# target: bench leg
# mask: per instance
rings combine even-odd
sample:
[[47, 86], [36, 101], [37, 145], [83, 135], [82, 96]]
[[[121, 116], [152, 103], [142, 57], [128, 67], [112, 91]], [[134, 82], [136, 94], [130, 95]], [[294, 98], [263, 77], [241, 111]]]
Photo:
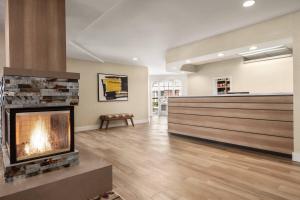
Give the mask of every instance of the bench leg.
[[102, 129], [104, 122], [104, 120], [101, 120], [100, 130], [101, 129]]
[[133, 120], [133, 118], [130, 118], [133, 128], [135, 126]]
[[109, 124], [110, 120], [107, 120], [106, 129], [108, 129]]
[[124, 119], [127, 126], [128, 126], [128, 122], [127, 119]]

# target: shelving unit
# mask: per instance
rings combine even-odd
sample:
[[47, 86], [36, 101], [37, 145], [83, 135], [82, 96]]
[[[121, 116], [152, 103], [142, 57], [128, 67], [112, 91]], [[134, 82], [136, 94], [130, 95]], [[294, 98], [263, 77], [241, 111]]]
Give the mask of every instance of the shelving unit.
[[231, 85], [231, 78], [227, 77], [223, 77], [219, 78], [214, 78], [214, 86], [215, 90], [214, 93], [218, 95], [228, 94], [229, 91], [230, 93]]

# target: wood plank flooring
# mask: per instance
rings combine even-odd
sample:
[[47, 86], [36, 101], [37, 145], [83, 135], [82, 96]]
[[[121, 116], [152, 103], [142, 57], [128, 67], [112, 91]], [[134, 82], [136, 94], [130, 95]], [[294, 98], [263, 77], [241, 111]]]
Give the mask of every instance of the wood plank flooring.
[[135, 127], [126, 127], [103, 130], [88, 131], [76, 134], [76, 144], [79, 149], [84, 148], [99, 156], [99, 159], [105, 159], [113, 164], [113, 174], [114, 190], [127, 200], [247, 200], [300, 200], [300, 165], [289, 160], [289, 158], [284, 158], [242, 149], [211, 143], [196, 139], [167, 134], [167, 118], [155, 118], [150, 125], [138, 125]]

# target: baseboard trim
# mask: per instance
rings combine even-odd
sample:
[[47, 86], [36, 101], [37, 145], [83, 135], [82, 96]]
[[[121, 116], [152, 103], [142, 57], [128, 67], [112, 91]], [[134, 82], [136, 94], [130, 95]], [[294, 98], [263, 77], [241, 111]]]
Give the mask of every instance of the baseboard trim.
[[293, 152], [292, 157], [293, 161], [298, 162], [300, 162], [300, 153], [297, 153]]
[[75, 127], [75, 132], [78, 133], [76, 132], [81, 132], [86, 131], [99, 129], [99, 125], [89, 125], [87, 126]]
[[[100, 124], [99, 126], [99, 124], [95, 125], [91, 125], [85, 126], [75, 127], [75, 131], [76, 133], [79, 132], [94, 130], [99, 129]], [[142, 120], [134, 120], [134, 123], [137, 124], [144, 124], [149, 123], [149, 119], [144, 119]], [[117, 127], [124, 126], [124, 122], [123, 124], [122, 122], [120, 123], [111, 124], [109, 127]]]

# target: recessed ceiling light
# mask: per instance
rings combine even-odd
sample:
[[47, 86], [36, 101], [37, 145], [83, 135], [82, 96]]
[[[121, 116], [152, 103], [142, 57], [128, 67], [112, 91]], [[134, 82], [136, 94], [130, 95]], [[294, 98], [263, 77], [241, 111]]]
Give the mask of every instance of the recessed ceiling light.
[[255, 0], [246, 0], [245, 2], [244, 0], [243, 7], [245, 7], [245, 8], [253, 6], [255, 4]]
[[133, 61], [138, 61], [140, 59], [137, 57], [132, 58]]
[[252, 46], [248, 49], [252, 51], [257, 49], [259, 47], [255, 46]]
[[218, 57], [223, 57], [224, 55], [224, 53], [220, 53], [219, 52]]
[[187, 60], [185, 61], [187, 64], [191, 63], [191, 60]]

